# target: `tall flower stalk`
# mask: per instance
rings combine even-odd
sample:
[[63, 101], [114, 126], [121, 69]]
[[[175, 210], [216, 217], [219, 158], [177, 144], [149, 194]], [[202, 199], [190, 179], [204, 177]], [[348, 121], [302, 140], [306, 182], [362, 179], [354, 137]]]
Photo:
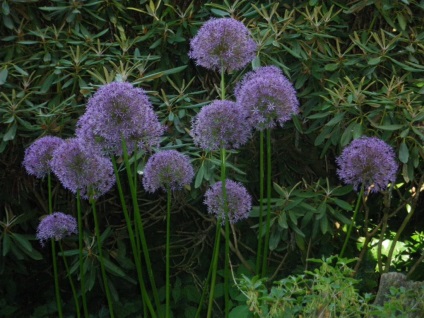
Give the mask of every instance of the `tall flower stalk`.
[[171, 197], [172, 191], [178, 190], [185, 186], [190, 184], [194, 176], [194, 171], [191, 165], [190, 160], [187, 156], [180, 153], [174, 150], [165, 150], [157, 153], [150, 157], [145, 167], [144, 172], [143, 185], [147, 192], [154, 192], [161, 188], [162, 190], [166, 191], [167, 195], [166, 231], [166, 285], [166, 308], [165, 317], [170, 318], [171, 314], [170, 305], [171, 292], [170, 271], [170, 245], [171, 223]]
[[337, 173], [344, 183], [352, 185], [357, 192], [359, 188], [359, 191], [357, 202], [351, 224], [348, 229], [344, 244], [340, 253], [340, 258], [344, 255], [351, 233], [352, 229], [355, 225], [355, 221], [359, 210], [360, 204], [365, 192], [378, 192], [385, 189], [389, 183], [394, 182], [396, 178], [396, 174], [398, 166], [395, 159], [395, 155], [393, 149], [381, 139], [374, 137], [363, 137], [354, 140], [343, 150], [341, 155], [336, 160], [338, 167]]
[[[51, 177], [50, 173], [51, 169], [50, 162], [52, 157], [53, 151], [64, 141], [60, 138], [51, 136], [45, 136], [35, 141], [31, 146], [26, 149], [23, 163], [28, 173], [40, 178], [41, 178], [47, 175], [48, 191], [48, 213], [51, 215], [53, 211]], [[59, 285], [56, 247], [54, 238], [51, 238], [51, 249], [53, 266], [55, 293], [57, 307], [59, 318], [63, 317], [62, 303]]]
[[[270, 216], [271, 212], [270, 205], [272, 187], [271, 176], [271, 157], [272, 153], [271, 144], [271, 130], [278, 125], [282, 126], [295, 114], [299, 113], [299, 102], [297, 98], [295, 89], [288, 79], [282, 74], [281, 70], [274, 66], [257, 67], [257, 69], [246, 74], [239, 85], [235, 89], [236, 100], [247, 113], [248, 122], [256, 129], [260, 131], [260, 196], [259, 200], [260, 208], [258, 236], [259, 234], [256, 264], [256, 271], [265, 277], [267, 270], [267, 264], [269, 249], [270, 225]], [[266, 151], [267, 157], [266, 161], [267, 169], [266, 184], [267, 200], [266, 198], [267, 206], [265, 226], [264, 231], [263, 213], [264, 193], [263, 189], [264, 181], [264, 135], [263, 131], [266, 131]], [[262, 242], [262, 235], [265, 235], [264, 245]]]
[[[91, 201], [96, 199], [110, 190], [113, 186], [115, 182], [112, 163], [109, 159], [100, 155], [93, 149], [88, 147], [84, 141], [78, 138], [72, 138], [65, 141], [55, 149], [50, 163], [53, 172], [58, 178], [64, 187], [74, 193], [77, 198], [78, 228], [79, 234], [79, 263], [80, 269], [81, 291], [83, 299], [84, 314], [88, 316], [87, 304], [85, 298], [85, 278], [83, 260], [83, 234], [81, 204], [81, 198], [87, 199]], [[113, 318], [113, 306], [111, 297], [107, 295], [110, 310], [110, 314]], [[100, 263], [104, 262], [100, 253]], [[97, 222], [94, 210], [95, 222]], [[104, 288], [109, 288], [106, 284]]]

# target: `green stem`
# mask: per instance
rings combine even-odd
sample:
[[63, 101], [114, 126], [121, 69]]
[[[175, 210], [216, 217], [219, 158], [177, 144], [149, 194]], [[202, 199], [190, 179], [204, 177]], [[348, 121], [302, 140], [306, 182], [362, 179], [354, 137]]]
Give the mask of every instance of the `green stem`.
[[349, 241], [352, 229], [355, 224], [356, 217], [359, 210], [360, 204], [361, 203], [364, 192], [364, 187], [365, 186], [361, 185], [360, 193], [359, 193], [352, 220], [351, 224], [350, 224], [348, 229], [346, 238], [339, 256], [340, 258], [343, 257], [345, 250], [347, 246], [348, 241]]
[[221, 100], [225, 100], [226, 95], [225, 82], [225, 73], [223, 67], [221, 70], [221, 79], [220, 83], [221, 93]]
[[230, 232], [229, 221], [229, 215], [227, 194], [226, 187], [226, 153], [225, 148], [221, 148], [221, 180], [223, 201], [224, 205], [225, 221], [225, 251], [224, 274], [224, 287], [225, 309], [225, 317], [228, 317], [230, 304], [229, 303], [229, 256], [230, 252], [229, 243]]
[[170, 234], [171, 226], [170, 228], [171, 222], [170, 223], [171, 215], [171, 190], [169, 187], [167, 190], [167, 214], [166, 235], [166, 318], [170, 318], [170, 263]]
[[384, 272], [388, 272], [390, 267], [390, 265], [394, 250], [399, 239], [402, 233], [406, 226], [409, 222], [415, 211], [415, 206], [410, 208], [411, 209], [405, 219], [404, 219], [393, 240], [391, 243], [389, 252], [387, 258], [384, 270]]
[[271, 158], [271, 130], [267, 128], [267, 177], [266, 181], [267, 195], [267, 205], [266, 226], [265, 239], [264, 248], [262, 268], [262, 276], [265, 277], [267, 270], [267, 265], [269, 249], [270, 229], [271, 207], [271, 169], [272, 171], [271, 163], [272, 165]]
[[77, 317], [80, 318], [81, 316], [80, 307], [77, 294], [76, 291], [75, 286], [73, 282], [72, 277], [70, 273], [69, 267], [65, 257], [61, 242], [59, 240], [59, 245], [63, 260], [67, 274], [70, 284], [77, 312]]
[[149, 252], [145, 235], [144, 230], [143, 223], [140, 214], [139, 204], [138, 203], [136, 189], [133, 180], [132, 171], [130, 166], [129, 161], [125, 140], [122, 140], [122, 150], [123, 148], [124, 161], [128, 178], [131, 194], [133, 204], [135, 221], [145, 261], [148, 275], [150, 281], [155, 303], [156, 304], [156, 308], [160, 309], [160, 303], [156, 285], [151, 264]]
[[[55, 291], [56, 301], [59, 318], [63, 318], [62, 303], [60, 293], [59, 283], [58, 270], [56, 255], [56, 246], [55, 241], [52, 237], [51, 242], [51, 249], [53, 266]], [[51, 176], [49, 172], [47, 177], [48, 183], [48, 200], [49, 214], [52, 214], [53, 212], [51, 181]]]
[[217, 219], [216, 227], [215, 240], [214, 245], [214, 249], [212, 257], [211, 270], [211, 280], [209, 298], [207, 314], [207, 318], [211, 318], [212, 316], [212, 312], [214, 296], [216, 281], [217, 272], [218, 264], [218, 260], [220, 244], [220, 236], [221, 218]]
[[97, 216], [95, 200], [91, 199], [91, 203], [94, 220], [95, 228], [95, 235], [96, 235], [98, 251], [101, 270], [104, 286], [108, 303], [109, 310], [110, 316], [112, 318], [114, 318], [113, 300], [112, 299], [109, 287], [106, 273], [105, 269], [103, 256], [102, 245], [100, 234], [98, 217]]
[[261, 262], [263, 258], [262, 253], [263, 244], [262, 240], [263, 234], [263, 212], [264, 190], [264, 134], [262, 129], [260, 132], [260, 169], [259, 182], [260, 190], [259, 188], [260, 193], [259, 204], [259, 217], [258, 240], [258, 244], [256, 264], [256, 272], [258, 275], [261, 271]]
[[84, 315], [85, 317], [89, 317], [87, 304], [85, 292], [85, 276], [83, 262], [83, 230], [82, 221], [81, 202], [80, 193], [78, 189], [77, 191], [77, 209], [78, 223], [79, 245], [79, 261], [80, 277], [81, 293], [83, 305]]
[[156, 314], [154, 310], [146, 289], [143, 277], [142, 270], [140, 255], [139, 250], [136, 243], [130, 217], [128, 211], [121, 182], [119, 177], [119, 173], [117, 167], [116, 161], [114, 157], [112, 157], [112, 161], [119, 195], [123, 212], [125, 219], [129, 237], [136, 267], [137, 275], [139, 283], [141, 295], [143, 300], [143, 304], [147, 306], [150, 312], [152, 318], [156, 318]]

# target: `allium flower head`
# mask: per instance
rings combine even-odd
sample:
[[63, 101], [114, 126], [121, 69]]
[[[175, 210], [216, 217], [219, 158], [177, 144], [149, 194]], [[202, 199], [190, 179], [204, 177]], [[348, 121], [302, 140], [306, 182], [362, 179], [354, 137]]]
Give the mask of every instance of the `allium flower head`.
[[57, 147], [63, 143], [63, 139], [58, 137], [50, 136], [46, 136], [37, 140], [30, 145], [25, 151], [24, 159], [23, 164], [25, 168], [28, 173], [37, 177], [38, 178], [42, 178], [51, 171], [50, 162], [53, 152]]
[[122, 155], [122, 137], [125, 140], [128, 153], [131, 153], [137, 149], [147, 150], [158, 145], [165, 128], [160, 123], [145, 92], [142, 89], [133, 87], [130, 83], [122, 82], [112, 82], [101, 87], [88, 101], [86, 112], [80, 118], [77, 124], [76, 135], [108, 154]]
[[246, 120], [246, 112], [235, 102], [224, 100], [217, 100], [203, 107], [193, 120], [191, 133], [194, 140], [195, 144], [203, 149], [210, 151], [217, 150], [222, 148], [227, 149], [237, 149], [248, 141], [251, 134], [251, 127]]
[[212, 18], [205, 23], [199, 30], [196, 36], [191, 40], [190, 45], [191, 49], [189, 53], [190, 58], [194, 59], [197, 64], [211, 70], [221, 70], [221, 68], [229, 72], [243, 68], [245, 66], [255, 58], [257, 46], [251, 36], [249, 31], [244, 24], [232, 18], [220, 18], [218, 19]]
[[70, 215], [65, 214], [61, 212], [55, 212], [42, 219], [38, 226], [36, 236], [39, 241], [43, 247], [46, 241], [53, 238], [57, 241], [62, 239], [67, 236], [71, 235], [72, 233], [76, 234], [78, 233], [77, 226], [77, 222], [75, 218]]
[[266, 66], [247, 73], [240, 83], [236, 88], [235, 93], [237, 101], [248, 113], [249, 121], [254, 128], [261, 130], [275, 127], [277, 122], [281, 127], [286, 121], [290, 120], [291, 116], [299, 112], [299, 102], [297, 98], [295, 89], [291, 83], [282, 73], [280, 69], [274, 66]]
[[194, 176], [194, 171], [190, 161], [189, 157], [175, 150], [165, 150], [155, 154], [148, 160], [144, 170], [143, 185], [146, 190], [150, 192], [154, 192], [158, 189], [161, 188], [166, 191], [167, 189], [176, 190], [180, 189], [184, 186], [190, 184]]
[[53, 152], [53, 157], [51, 161], [52, 170], [61, 182], [63, 186], [76, 194], [78, 190], [82, 198], [89, 199], [95, 199], [102, 195], [111, 189], [115, 182], [113, 167], [110, 159], [100, 155], [91, 148], [89, 148], [81, 139], [75, 138], [67, 140]]
[[[244, 186], [237, 182], [227, 179], [225, 183], [226, 187], [229, 221], [233, 224], [240, 220], [248, 218], [251, 207], [252, 198]], [[217, 182], [210, 187], [205, 194], [205, 200], [204, 202], [207, 206], [208, 213], [215, 215], [217, 219], [221, 219], [223, 225], [225, 222], [225, 218], [224, 201], [222, 193], [222, 182]]]
[[381, 139], [374, 137], [363, 137], [352, 141], [343, 151], [341, 155], [336, 160], [339, 167], [337, 171], [340, 178], [347, 184], [351, 184], [357, 190], [362, 184], [366, 189], [370, 188], [371, 192], [378, 192], [385, 189], [390, 182], [394, 182], [396, 178], [396, 174], [398, 166], [395, 160], [395, 154], [392, 148]]

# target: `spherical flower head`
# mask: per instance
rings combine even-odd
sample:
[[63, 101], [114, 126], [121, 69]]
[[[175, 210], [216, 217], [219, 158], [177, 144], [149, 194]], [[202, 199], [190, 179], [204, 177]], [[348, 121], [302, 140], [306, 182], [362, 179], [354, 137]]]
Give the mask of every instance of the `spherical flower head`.
[[396, 181], [396, 174], [398, 166], [395, 160], [395, 154], [392, 148], [381, 139], [374, 137], [363, 137], [352, 141], [343, 151], [341, 155], [336, 160], [339, 167], [337, 171], [340, 178], [347, 184], [351, 184], [357, 191], [361, 185], [373, 192], [378, 192], [385, 189], [389, 183]]
[[[248, 218], [251, 207], [252, 198], [244, 186], [237, 182], [230, 180], [226, 180], [225, 184], [226, 186], [226, 190], [228, 210], [228, 214], [230, 223], [233, 224], [243, 219]], [[205, 194], [205, 200], [204, 202], [207, 206], [208, 213], [215, 215], [217, 219], [222, 221], [222, 224], [225, 224], [225, 219], [226, 215], [224, 207], [224, 199], [222, 193], [222, 182], [217, 182], [210, 187]]]
[[122, 139], [125, 140], [128, 154], [138, 150], [148, 150], [159, 145], [160, 138], [164, 131], [164, 126], [161, 125], [146, 94], [142, 89], [133, 87], [130, 83], [124, 82], [112, 82], [112, 83], [104, 85], [89, 99], [86, 111], [80, 118], [77, 124], [76, 135], [90, 144], [108, 154], [120, 156], [123, 152], [122, 147]]
[[53, 152], [53, 157], [51, 161], [52, 170], [65, 188], [76, 194], [78, 191], [82, 198], [89, 199], [96, 199], [111, 189], [115, 182], [113, 167], [111, 160], [101, 155], [85, 144], [81, 139], [76, 138], [72, 138], [67, 140]]
[[54, 239], [58, 241], [69, 235], [78, 233], [77, 226], [77, 222], [75, 218], [70, 215], [65, 214], [61, 212], [55, 212], [47, 216], [42, 219], [38, 226], [36, 236], [40, 242], [43, 247], [45, 242], [50, 239]]
[[149, 192], [154, 192], [158, 189], [161, 188], [166, 191], [169, 189], [172, 190], [176, 190], [180, 189], [184, 186], [190, 184], [194, 176], [194, 171], [189, 157], [175, 150], [165, 150], [155, 154], [148, 160], [143, 173], [143, 187]]
[[62, 138], [51, 136], [46, 136], [37, 140], [30, 145], [25, 151], [24, 159], [23, 164], [25, 168], [28, 173], [37, 177], [37, 178], [41, 178], [48, 174], [51, 170], [50, 163], [52, 156], [53, 151], [60, 145], [64, 142]]
[[216, 100], [201, 109], [199, 113], [193, 118], [191, 133], [195, 144], [203, 149], [210, 151], [217, 150], [222, 148], [227, 149], [236, 149], [245, 144], [251, 135], [251, 126], [246, 120], [247, 114], [237, 103], [225, 100]]
[[294, 88], [290, 81], [284, 76], [280, 69], [274, 66], [266, 66], [257, 69], [246, 74], [239, 85], [236, 88], [235, 93], [237, 101], [248, 113], [249, 121], [253, 127], [259, 130], [274, 128], [277, 123], [281, 126], [295, 114], [299, 113], [299, 102]]
[[254, 40], [252, 39], [249, 31], [244, 24], [232, 18], [220, 18], [218, 19], [212, 18], [203, 25], [199, 30], [197, 34], [190, 42], [190, 47], [189, 56], [196, 61], [197, 64], [211, 70], [223, 70], [229, 72], [243, 68], [245, 66], [255, 58], [257, 46]]

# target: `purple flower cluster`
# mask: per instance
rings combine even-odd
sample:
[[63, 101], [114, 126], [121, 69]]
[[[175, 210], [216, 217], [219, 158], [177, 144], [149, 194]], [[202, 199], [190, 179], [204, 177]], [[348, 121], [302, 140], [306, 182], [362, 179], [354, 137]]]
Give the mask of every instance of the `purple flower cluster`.
[[176, 190], [180, 189], [184, 186], [190, 184], [194, 176], [194, 171], [190, 161], [189, 157], [175, 150], [166, 150], [157, 153], [150, 157], [146, 165], [144, 170], [143, 185], [146, 190], [150, 192], [154, 192], [158, 189], [161, 188], [166, 191], [167, 189]]
[[235, 93], [237, 101], [248, 113], [250, 123], [255, 129], [262, 130], [275, 127], [277, 121], [282, 126], [286, 121], [290, 120], [291, 116], [299, 112], [299, 102], [297, 98], [295, 89], [291, 83], [282, 73], [280, 69], [274, 66], [266, 66], [247, 73], [241, 82], [236, 88]]
[[51, 161], [52, 170], [61, 182], [64, 187], [76, 194], [78, 190], [82, 198], [89, 199], [95, 199], [102, 195], [111, 189], [115, 182], [115, 178], [112, 164], [109, 158], [101, 156], [81, 140], [77, 138], [73, 138], [67, 140], [53, 152], [53, 157]]
[[24, 159], [23, 164], [25, 168], [28, 173], [37, 177], [37, 178], [41, 178], [50, 173], [51, 169], [50, 163], [54, 150], [64, 142], [61, 138], [52, 136], [46, 136], [37, 140], [28, 147], [25, 151]]
[[235, 102], [224, 100], [225, 101], [217, 100], [202, 108], [193, 120], [191, 133], [196, 145], [206, 150], [210, 151], [217, 150], [222, 148], [227, 149], [237, 149], [248, 141], [251, 134], [251, 127], [246, 120], [246, 112]]
[[78, 233], [77, 226], [77, 222], [75, 218], [70, 215], [65, 214], [61, 212], [55, 212], [42, 219], [38, 226], [37, 231], [36, 237], [40, 242], [43, 247], [46, 241], [53, 238], [57, 241], [62, 239], [67, 236], [71, 235], [72, 233], [76, 234]]
[[255, 58], [257, 46], [251, 36], [249, 31], [244, 24], [232, 18], [222, 18], [218, 19], [212, 18], [203, 25], [199, 30], [196, 36], [191, 40], [189, 56], [196, 61], [197, 64], [211, 70], [225, 70], [229, 72], [243, 68], [245, 66]]
[[86, 111], [80, 118], [77, 124], [76, 135], [98, 149], [108, 154], [122, 155], [122, 139], [125, 140], [128, 153], [131, 153], [138, 149], [146, 150], [159, 145], [160, 138], [164, 131], [164, 126], [161, 125], [146, 94], [142, 89], [133, 87], [130, 83], [122, 82], [114, 82], [100, 87], [98, 91], [89, 99]]
[[395, 160], [395, 154], [392, 148], [381, 139], [374, 137], [362, 137], [362, 138], [354, 140], [343, 150], [341, 155], [336, 160], [339, 167], [337, 171], [340, 178], [347, 184], [351, 184], [357, 191], [361, 184], [372, 192], [378, 192], [385, 189], [389, 183], [396, 181], [396, 174], [398, 166]]
[[[244, 186], [237, 182], [227, 179], [225, 183], [226, 187], [229, 221], [233, 224], [243, 219], [248, 218], [251, 207], [252, 198]], [[205, 200], [204, 202], [207, 206], [208, 213], [215, 215], [217, 219], [222, 221], [222, 224], [225, 224], [225, 216], [224, 201], [222, 193], [222, 182], [217, 182], [210, 187], [205, 194]]]

